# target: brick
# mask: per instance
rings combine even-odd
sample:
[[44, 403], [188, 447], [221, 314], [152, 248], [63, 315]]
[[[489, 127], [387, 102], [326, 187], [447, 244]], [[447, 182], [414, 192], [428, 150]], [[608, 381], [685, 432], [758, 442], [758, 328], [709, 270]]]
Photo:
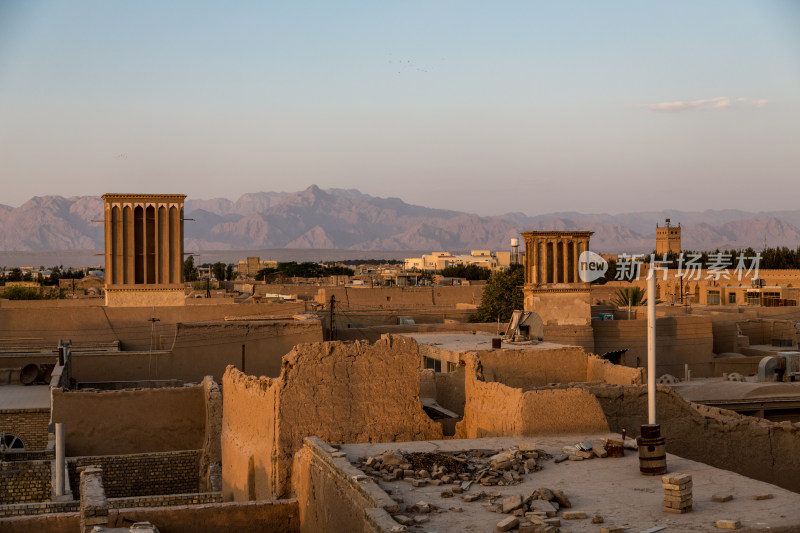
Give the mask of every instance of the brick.
[[662, 483], [667, 484], [679, 485], [685, 483], [692, 481], [691, 475], [687, 474], [679, 473], [675, 473], [662, 476]]
[[731, 494], [714, 494], [716, 495], [712, 495], [712, 501], [722, 503], [730, 501], [734, 498]]
[[685, 489], [690, 488], [692, 487], [692, 483], [690, 480], [689, 482], [680, 484], [670, 484], [662, 483], [662, 488], [665, 490], [681, 490]]
[[564, 511], [562, 514], [562, 518], [566, 520], [585, 519], [587, 518], [587, 514], [582, 511]]
[[501, 504], [503, 513], [510, 513], [514, 511], [521, 508], [523, 504], [523, 499], [521, 495], [517, 494], [503, 499]]
[[720, 529], [738, 529], [742, 526], [739, 520], [729, 520], [718, 520], [716, 523], [716, 527]]
[[609, 525], [610, 526], [605, 526], [600, 528], [600, 533], [625, 533], [625, 529], [622, 527], [613, 526]]
[[774, 495], [770, 493], [766, 494], [758, 495], [754, 496], [754, 500], [764, 500], [773, 499]]
[[519, 525], [519, 518], [512, 516], [510, 516], [499, 522], [496, 526], [496, 530], [499, 532], [505, 532], [515, 528]]

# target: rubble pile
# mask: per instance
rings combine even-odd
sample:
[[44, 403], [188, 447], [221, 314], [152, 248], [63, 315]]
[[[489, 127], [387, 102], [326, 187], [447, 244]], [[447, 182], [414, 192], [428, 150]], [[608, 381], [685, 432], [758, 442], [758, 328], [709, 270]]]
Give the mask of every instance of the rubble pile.
[[474, 449], [456, 452], [418, 452], [403, 454], [392, 450], [378, 455], [358, 459], [355, 464], [367, 475], [377, 480], [388, 482], [403, 480], [411, 482], [414, 487], [428, 486], [453, 485], [450, 492], [458, 494], [465, 492], [474, 484], [485, 486], [506, 486], [520, 483], [525, 475], [542, 469], [540, 462], [552, 457], [545, 452], [537, 449], [531, 444], [522, 444], [504, 451]]
[[621, 457], [623, 448], [635, 450], [639, 447], [633, 439], [625, 438], [624, 440], [610, 439], [605, 439], [601, 442], [580, 442], [573, 446], [567, 446], [562, 449], [563, 453], [555, 458], [555, 463], [561, 463], [565, 461], [578, 461], [587, 460], [595, 458]]

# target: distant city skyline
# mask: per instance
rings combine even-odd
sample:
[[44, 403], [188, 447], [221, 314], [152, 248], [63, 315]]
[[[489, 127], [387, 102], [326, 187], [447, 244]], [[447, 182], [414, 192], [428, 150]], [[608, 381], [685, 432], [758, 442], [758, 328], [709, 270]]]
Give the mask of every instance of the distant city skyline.
[[34, 195], [95, 196], [108, 192], [185, 193], [190, 199], [237, 198], [245, 193], [302, 190], [308, 187], [355, 189], [376, 197], [398, 197], [409, 203], [488, 215], [519, 211], [531, 215], [561, 211], [612, 213], [667, 209], [771, 211], [796, 208], [800, 185], [800, 3], [775, 1], [575, 2], [560, 3], [528, 2], [279, 3], [273, 2], [70, 2], [5, 0], [0, 7], [0, 204], [19, 206]]

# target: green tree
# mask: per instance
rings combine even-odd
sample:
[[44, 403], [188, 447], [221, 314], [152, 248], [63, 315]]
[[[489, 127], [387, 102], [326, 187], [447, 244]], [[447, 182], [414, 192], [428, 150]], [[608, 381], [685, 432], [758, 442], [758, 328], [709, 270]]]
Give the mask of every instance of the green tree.
[[524, 270], [522, 265], [514, 265], [506, 272], [495, 272], [485, 286], [481, 302], [473, 319], [477, 322], [493, 322], [499, 319], [504, 322], [509, 320], [514, 309], [523, 309], [523, 299], [522, 286], [524, 282]]
[[228, 264], [226, 268], [225, 277], [226, 280], [230, 281], [235, 279], [234, 269], [234, 265], [232, 264]]
[[[646, 291], [642, 288], [637, 286], [630, 286], [618, 290], [615, 299], [611, 302], [619, 307], [638, 306], [642, 306], [647, 305]], [[662, 303], [657, 298], [656, 303]]]
[[214, 278], [220, 281], [225, 281], [226, 265], [221, 262], [217, 262], [212, 265], [211, 270], [212, 274]]
[[13, 282], [22, 281], [23, 276], [22, 272], [20, 268], [15, 267], [10, 270], [6, 275], [5, 280], [8, 282]]
[[442, 276], [447, 277], [464, 278], [468, 280], [488, 280], [491, 276], [491, 271], [487, 268], [472, 264], [468, 265], [459, 264], [445, 268], [441, 272]]
[[191, 281], [196, 281], [199, 277], [197, 268], [194, 265], [194, 261], [193, 256], [190, 255], [184, 262], [183, 272], [184, 276], [184, 281], [190, 282]]

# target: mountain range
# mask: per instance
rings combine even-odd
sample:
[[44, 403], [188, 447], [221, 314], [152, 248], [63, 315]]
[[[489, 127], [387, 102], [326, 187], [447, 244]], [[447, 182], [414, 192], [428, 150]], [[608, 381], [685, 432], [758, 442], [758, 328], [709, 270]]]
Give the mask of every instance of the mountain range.
[[[526, 230], [594, 230], [590, 247], [599, 252], [647, 253], [655, 247], [655, 227], [667, 218], [682, 225], [683, 249], [696, 250], [752, 247], [760, 250], [764, 245], [797, 247], [800, 243], [800, 210], [756, 213], [737, 210], [710, 210], [699, 212], [670, 210], [616, 214], [585, 214], [574, 212], [538, 214], [512, 213], [496, 216], [485, 216], [408, 204], [397, 198], [378, 198], [350, 189], [321, 189], [313, 185], [302, 191], [290, 193], [262, 192], [242, 195], [237, 201], [221, 198], [205, 200], [186, 199], [185, 211], [185, 242], [185, 250], [246, 250], [276, 248], [366, 250], [401, 250], [460, 251], [472, 249], [506, 250], [511, 238]], [[102, 208], [102, 198], [90, 196], [72, 197], [45, 196], [33, 198], [16, 208], [0, 204], [0, 251], [97, 250], [103, 247]]]

